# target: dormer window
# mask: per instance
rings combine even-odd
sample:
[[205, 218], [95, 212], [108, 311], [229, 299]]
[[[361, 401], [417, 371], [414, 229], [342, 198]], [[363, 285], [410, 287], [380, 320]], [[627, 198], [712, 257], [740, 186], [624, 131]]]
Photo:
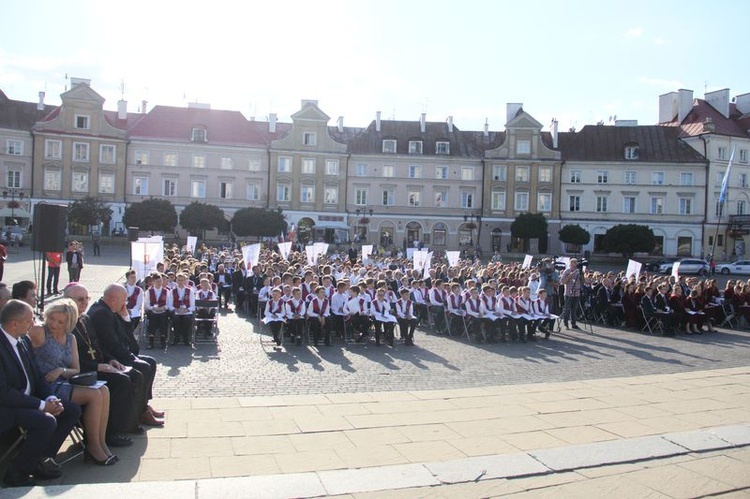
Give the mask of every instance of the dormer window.
[[397, 141], [393, 139], [384, 139], [382, 142], [382, 149], [383, 153], [391, 154], [395, 154], [396, 152]]
[[80, 129], [89, 129], [90, 127], [90, 117], [87, 115], [75, 115], [75, 128]]
[[207, 142], [207, 132], [205, 129], [199, 128], [193, 128], [192, 131], [192, 141], [195, 142]]
[[639, 159], [639, 148], [638, 144], [631, 143], [626, 145], [624, 151], [624, 158], [627, 160], [635, 160]]
[[317, 141], [316, 140], [316, 133], [314, 132], [304, 132], [303, 135], [303, 145], [308, 146], [316, 146]]
[[531, 140], [527, 140], [523, 139], [525, 140], [517, 140], [516, 147], [516, 153], [519, 154], [524, 154], [526, 155], [531, 153]]
[[440, 141], [436, 142], [436, 154], [441, 155], [449, 155], [450, 153], [450, 143], [446, 141]]
[[416, 154], [421, 155], [423, 152], [423, 142], [420, 140], [416, 140], [412, 141], [409, 141], [409, 154]]

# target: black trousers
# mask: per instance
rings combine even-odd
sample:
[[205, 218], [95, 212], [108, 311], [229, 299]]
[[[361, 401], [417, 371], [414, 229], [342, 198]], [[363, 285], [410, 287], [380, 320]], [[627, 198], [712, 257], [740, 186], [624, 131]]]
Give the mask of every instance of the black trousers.
[[155, 359], [151, 357], [142, 355], [138, 355], [132, 366], [136, 370], [140, 371], [144, 378], [145, 398], [145, 404], [147, 404], [153, 397], [152, 393], [157, 363]]
[[227, 307], [232, 293], [232, 288], [228, 286], [224, 287], [219, 287], [218, 292], [219, 306], [221, 307], [223, 302], [223, 307]]
[[60, 267], [47, 267], [48, 273], [46, 284], [46, 290], [49, 295], [53, 292], [57, 293], [59, 289], [59, 281]]
[[98, 380], [106, 381], [110, 394], [110, 409], [107, 431], [107, 435], [117, 435], [125, 432], [133, 427], [134, 408], [136, 404], [134, 385], [129, 376], [123, 373], [105, 372], [97, 372]]
[[166, 312], [161, 314], [153, 313], [149, 313], [149, 318], [148, 331], [147, 333], [149, 338], [154, 338], [157, 332], [159, 335], [162, 339], [166, 339], [167, 335], [167, 325], [168, 317]]

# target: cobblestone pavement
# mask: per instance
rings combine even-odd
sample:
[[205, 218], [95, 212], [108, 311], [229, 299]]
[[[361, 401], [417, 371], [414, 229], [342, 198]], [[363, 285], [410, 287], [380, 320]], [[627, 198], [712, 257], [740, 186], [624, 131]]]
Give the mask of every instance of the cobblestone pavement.
[[[595, 326], [593, 333], [565, 331], [549, 340], [526, 344], [473, 345], [461, 340], [419, 332], [415, 336], [416, 347], [360, 345], [344, 348], [341, 344], [317, 349], [290, 345], [279, 348], [259, 341], [255, 324], [236, 314], [222, 312], [219, 321], [221, 332], [216, 345], [201, 345], [194, 351], [184, 346], [173, 347], [167, 352], [155, 350], [149, 352], [160, 364], [155, 385], [155, 397], [202, 397], [307, 394], [346, 392], [443, 389], [553, 381], [563, 381], [678, 372], [744, 366], [750, 362], [750, 334], [746, 331], [723, 329], [719, 333], [668, 338]], [[104, 257], [89, 257], [82, 274], [82, 281], [96, 298], [108, 283], [122, 278], [128, 262], [125, 249], [104, 247]], [[32, 276], [33, 270], [29, 251], [22, 249], [20, 254], [12, 254], [6, 267], [5, 283]]]

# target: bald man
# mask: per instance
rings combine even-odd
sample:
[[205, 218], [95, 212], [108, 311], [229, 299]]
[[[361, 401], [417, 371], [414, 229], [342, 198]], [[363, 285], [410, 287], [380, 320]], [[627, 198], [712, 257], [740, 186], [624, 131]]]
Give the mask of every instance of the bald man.
[[163, 426], [164, 421], [157, 416], [158, 412], [149, 406], [148, 402], [152, 397], [152, 388], [155, 374], [156, 362], [153, 358], [137, 356], [139, 348], [132, 331], [129, 312], [127, 308], [127, 291], [125, 287], [119, 284], [110, 284], [105, 290], [102, 298], [90, 307], [88, 314], [91, 320], [91, 324], [97, 335], [102, 349], [123, 365], [134, 369], [127, 374], [136, 380], [135, 392], [136, 414], [138, 418], [131, 431], [138, 433], [142, 431], [138, 426], [138, 422], [150, 426]]

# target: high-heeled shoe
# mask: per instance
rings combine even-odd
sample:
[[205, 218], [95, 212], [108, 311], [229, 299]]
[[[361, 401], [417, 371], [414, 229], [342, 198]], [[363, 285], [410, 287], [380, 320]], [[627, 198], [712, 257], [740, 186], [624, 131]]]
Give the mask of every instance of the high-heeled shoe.
[[113, 465], [119, 461], [118, 456], [114, 455], [110, 455], [104, 460], [99, 460], [94, 457], [89, 451], [84, 451], [84, 463], [86, 463], [90, 460], [95, 464], [99, 466], [109, 466]]

